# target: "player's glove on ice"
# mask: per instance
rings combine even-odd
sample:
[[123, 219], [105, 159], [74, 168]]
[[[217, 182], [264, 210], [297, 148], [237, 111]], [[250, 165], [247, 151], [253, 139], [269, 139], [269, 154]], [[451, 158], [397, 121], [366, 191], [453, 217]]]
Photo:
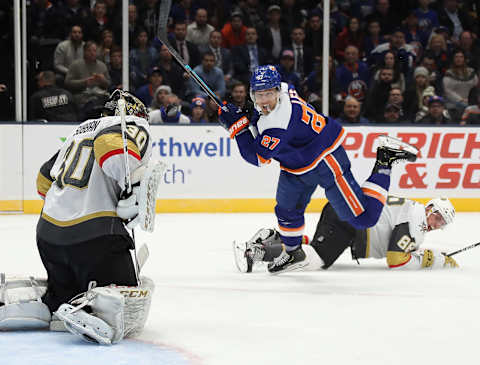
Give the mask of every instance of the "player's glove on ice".
[[247, 116], [247, 113], [240, 108], [230, 103], [225, 105], [226, 108], [218, 108], [219, 117], [219, 121], [221, 125], [229, 131], [231, 139], [247, 130], [247, 128], [250, 122]]

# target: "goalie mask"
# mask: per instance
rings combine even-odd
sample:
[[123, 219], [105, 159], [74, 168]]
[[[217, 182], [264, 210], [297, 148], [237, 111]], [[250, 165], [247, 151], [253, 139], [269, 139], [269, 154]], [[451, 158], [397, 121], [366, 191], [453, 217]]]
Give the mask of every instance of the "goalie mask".
[[115, 89], [105, 104], [103, 109], [102, 116], [116, 116], [120, 115], [120, 111], [118, 108], [118, 100], [122, 97], [125, 101], [126, 115], [133, 115], [144, 119], [149, 120], [149, 116], [148, 111], [143, 102], [132, 94], [126, 91]]
[[455, 209], [451, 203], [447, 198], [441, 197], [443, 198], [435, 198], [429, 201], [425, 206], [430, 209], [427, 216], [434, 213], [438, 213], [443, 219], [445, 223], [441, 228], [443, 229], [447, 225], [453, 222], [455, 215]]

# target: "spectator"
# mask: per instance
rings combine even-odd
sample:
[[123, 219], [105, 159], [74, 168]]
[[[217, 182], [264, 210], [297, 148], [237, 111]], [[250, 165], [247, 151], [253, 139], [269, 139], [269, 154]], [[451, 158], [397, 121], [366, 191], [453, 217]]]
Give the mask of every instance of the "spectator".
[[35, 30], [34, 37], [41, 39], [49, 38], [60, 39], [64, 39], [65, 36], [62, 22], [62, 18], [58, 16], [61, 10], [59, 3], [52, 3], [46, 0], [37, 0], [31, 2], [28, 15], [29, 17], [31, 27]]
[[443, 0], [443, 5], [438, 11], [438, 16], [439, 24], [448, 28], [449, 31], [452, 36], [453, 40], [458, 40], [462, 32], [465, 30], [476, 32], [477, 30], [474, 22], [470, 15], [459, 7], [458, 0]]
[[[417, 122], [419, 121], [428, 114], [428, 103], [429, 99], [431, 96], [435, 96], [435, 90], [433, 86], [428, 86], [424, 91], [422, 95], [423, 105], [416, 114], [415, 117], [414, 121]], [[444, 113], [448, 114], [448, 110], [445, 110]]]
[[388, 103], [385, 107], [383, 115], [383, 119], [381, 119], [381, 122], [386, 123], [398, 123], [402, 121], [401, 119], [402, 111], [401, 107], [399, 105], [395, 104]]
[[72, 95], [71, 93], [64, 89], [56, 87], [55, 83], [56, 79], [54, 72], [50, 71], [39, 72], [37, 79], [37, 83], [39, 90], [32, 95], [30, 101], [30, 115], [29, 119], [37, 120], [58, 121], [78, 121]]
[[154, 110], [159, 109], [163, 106], [166, 107], [167, 105], [167, 96], [171, 94], [172, 94], [172, 90], [170, 86], [166, 85], [161, 85], [159, 86], [158, 86], [154, 94], [153, 100], [151, 104], [150, 110]]
[[159, 0], [146, 0], [141, 3], [142, 6], [139, 10], [139, 19], [141, 19], [141, 24], [138, 24], [138, 26], [143, 27], [147, 32], [149, 39], [154, 39], [157, 33], [159, 21]]
[[229, 49], [235, 46], [244, 45], [246, 41], [246, 27], [243, 23], [242, 15], [241, 12], [234, 11], [231, 16], [231, 21], [225, 24], [221, 31], [223, 39], [223, 43], [222, 46]]
[[285, 82], [294, 86], [297, 91], [301, 92], [300, 87], [300, 79], [298, 75], [294, 70], [294, 55], [292, 50], [287, 49], [282, 52], [279, 65], [278, 64], [277, 69], [280, 74], [282, 78], [282, 82]]
[[392, 11], [389, 0], [377, 0], [374, 12], [367, 17], [367, 21], [374, 19], [378, 20], [379, 22], [382, 33], [382, 35], [392, 34], [395, 26], [399, 24], [399, 22], [396, 14]]
[[63, 36], [60, 38], [64, 39], [71, 30], [74, 25], [79, 25], [83, 28], [85, 24], [85, 21], [90, 14], [90, 9], [84, 5], [80, 4], [81, 0], [65, 0], [62, 5], [57, 16], [63, 21], [63, 25], [61, 29]]
[[234, 47], [232, 47], [232, 53], [234, 72], [235, 78], [247, 84], [249, 83], [251, 73], [260, 65], [269, 64], [271, 61], [267, 51], [263, 48], [258, 46], [257, 41], [258, 37], [256, 29], [252, 27], [246, 29], [246, 44]]
[[266, 11], [265, 10], [264, 4], [260, 3], [259, 4], [259, 0], [250, 0], [246, 1], [238, 1], [238, 9], [242, 14], [242, 18], [245, 26], [260, 29], [264, 26], [264, 20]]
[[55, 71], [59, 73], [64, 77], [67, 73], [71, 64], [75, 61], [83, 58], [83, 53], [84, 45], [82, 27], [78, 25], [75, 25], [71, 27], [70, 38], [67, 40], [63, 41], [57, 45], [54, 55], [54, 65]]
[[[138, 14], [136, 5], [132, 4], [128, 4], [128, 22], [129, 44], [129, 48], [131, 49], [135, 47], [136, 37], [139, 32], [139, 29], [142, 28], [138, 21]], [[123, 35], [122, 23], [123, 22], [119, 21], [114, 24], [113, 30], [114, 28], [115, 38], [120, 44], [122, 43]]]
[[429, 79], [430, 85], [434, 86], [437, 95], [443, 95], [443, 86], [441, 80], [441, 76], [437, 68], [437, 66], [434, 59], [431, 55], [425, 55], [422, 60], [421, 65], [427, 69], [429, 73]]
[[405, 93], [405, 105], [407, 106], [406, 115], [408, 118], [413, 119], [416, 114], [423, 106], [423, 93], [428, 86], [430, 86], [429, 81], [429, 72], [424, 66], [420, 66], [416, 68], [413, 75], [414, 81], [415, 82], [410, 84]]
[[[206, 52], [203, 56], [201, 65], [197, 66], [194, 70], [197, 74], [209, 87], [212, 90], [221, 98], [223, 98], [226, 90], [224, 76], [223, 71], [217, 67], [215, 67], [215, 55], [211, 52]], [[208, 95], [200, 88], [200, 86], [190, 78], [189, 82], [188, 95], [196, 96], [200, 95], [207, 99]]]
[[365, 57], [368, 59], [371, 53], [375, 48], [381, 44], [386, 42], [385, 38], [381, 34], [381, 30], [379, 22], [377, 19], [371, 19], [368, 23], [367, 30], [367, 34], [364, 39], [364, 43], [363, 50], [364, 48]]
[[453, 61], [450, 69], [447, 70], [443, 79], [443, 84], [444, 92], [447, 102], [447, 109], [454, 109], [458, 115], [462, 114], [464, 110], [468, 105], [468, 97], [470, 90], [476, 86], [479, 79], [474, 69], [467, 66], [464, 53], [460, 50], [457, 50], [453, 55]]
[[172, 92], [180, 96], [178, 97], [184, 98], [185, 92], [185, 82], [186, 74], [182, 68], [175, 62], [174, 62], [171, 54], [165, 45], [162, 45], [159, 52], [159, 57], [158, 66], [161, 70], [163, 75], [164, 80], [164, 84], [168, 85], [172, 88]]
[[450, 57], [447, 49], [447, 45], [444, 36], [437, 34], [433, 34], [430, 40], [425, 53], [425, 57], [428, 57], [434, 59], [438, 71], [443, 77], [448, 67]]
[[429, 34], [421, 30], [419, 26], [419, 20], [415, 12], [411, 11], [408, 15], [404, 22], [405, 26], [403, 30], [405, 35], [405, 40], [407, 44], [414, 45], [414, 43], [420, 43], [423, 49], [426, 47], [428, 40]]
[[480, 64], [480, 49], [476, 43], [474, 43], [474, 39], [472, 33], [469, 31], [463, 31], [460, 36], [459, 43], [459, 49], [463, 51], [465, 56], [467, 65], [473, 68], [478, 71]]
[[88, 17], [85, 21], [85, 40], [92, 40], [96, 42], [100, 42], [100, 36], [104, 30], [108, 27], [107, 10], [106, 5], [104, 0], [96, 0], [92, 11], [92, 15]]
[[177, 95], [173, 94], [169, 94], [166, 99], [167, 106], [161, 106], [160, 109], [153, 110], [150, 114], [150, 124], [174, 123], [179, 124], [190, 124], [190, 119], [185, 114], [181, 113], [180, 100]]
[[406, 83], [404, 74], [401, 72], [401, 68], [394, 51], [385, 52], [383, 60], [381, 61], [379, 69], [375, 72], [374, 79], [376, 82], [379, 78], [380, 69], [384, 68], [388, 68], [393, 70], [393, 77], [392, 86], [396, 86], [400, 88], [404, 92], [406, 88]]
[[110, 84], [110, 77], [106, 65], [102, 62], [96, 59], [97, 48], [95, 42], [87, 41], [84, 47], [84, 54], [83, 59], [76, 60], [71, 65], [65, 79], [65, 85], [73, 94], [75, 102], [78, 108], [81, 109], [90, 101], [92, 106], [103, 105], [108, 96], [108, 88]]
[[247, 94], [247, 89], [246, 85], [240, 82], [237, 82], [233, 84], [231, 94], [231, 103], [238, 107], [242, 109], [248, 108], [249, 106], [250, 105], [247, 105], [252, 103], [248, 101]]
[[[174, 24], [178, 22], [183, 22], [189, 25], [193, 21], [194, 9], [193, 5], [191, 0], [180, 0], [177, 2], [173, 3], [171, 8], [170, 15]], [[148, 0], [151, 1], [153, 0]]]
[[361, 102], [365, 98], [370, 78], [369, 70], [367, 65], [359, 60], [359, 51], [356, 46], [350, 45], [345, 48], [344, 55], [345, 61], [336, 71], [336, 83], [343, 97], [352, 96]]
[[[315, 69], [308, 76], [305, 83], [305, 89], [300, 91], [301, 93], [307, 101], [307, 102], [311, 104], [318, 110], [322, 110], [322, 101], [323, 89], [322, 82], [323, 84], [322, 75], [323, 74], [322, 67], [322, 60], [315, 63]], [[332, 56], [329, 56], [329, 78], [328, 76], [329, 84], [329, 116], [334, 117], [338, 116], [341, 111], [341, 107], [338, 101], [341, 97], [337, 86], [335, 82], [335, 76], [336, 72], [335, 68], [335, 64]]]
[[292, 42], [291, 45], [294, 52], [294, 70], [298, 75], [301, 81], [302, 81], [305, 76], [309, 75], [312, 70], [314, 62], [312, 50], [307, 46], [304, 45], [305, 35], [303, 28], [297, 27], [292, 30], [291, 34], [291, 38]]
[[[415, 55], [414, 50], [412, 46], [405, 43], [405, 36], [401, 29], [397, 28], [393, 33], [391, 37], [390, 42], [381, 44], [374, 49], [371, 54], [371, 59], [370, 63], [373, 64], [379, 65], [384, 56], [386, 52], [393, 51], [396, 56], [396, 59], [400, 66], [400, 70], [404, 75], [408, 75], [410, 70], [412, 67], [415, 60]], [[378, 0], [381, 1], [387, 1], [385, 0]]]
[[360, 27], [360, 21], [357, 17], [349, 18], [348, 24], [336, 38], [334, 46], [335, 57], [339, 60], [344, 60], [344, 56], [345, 50], [347, 46], [352, 45], [358, 49], [359, 55], [363, 55], [364, 34]]
[[267, 24], [259, 32], [259, 45], [267, 50], [267, 52], [271, 54], [275, 63], [279, 61], [281, 51], [289, 38], [289, 33], [286, 26], [281, 22], [282, 16], [281, 8], [275, 4], [268, 7], [267, 12]]
[[202, 54], [210, 50], [215, 56], [215, 66], [223, 70], [226, 84], [231, 80], [233, 73], [233, 67], [232, 56], [230, 50], [221, 46], [222, 42], [222, 32], [215, 30], [210, 33], [209, 44], [206, 46], [200, 48], [200, 51]]
[[203, 46], [208, 46], [211, 32], [214, 31], [214, 27], [207, 23], [208, 18], [208, 14], [206, 9], [200, 8], [196, 12], [195, 17], [195, 21], [187, 26], [187, 33], [186, 40], [194, 44], [199, 48]]
[[102, 34], [101, 41], [97, 49], [97, 59], [98, 59], [103, 62], [108, 66], [110, 65], [111, 50], [114, 45], [113, 33], [111, 30], [107, 29], [102, 32]]
[[138, 33], [136, 36], [136, 48], [133, 48], [130, 52], [129, 58], [130, 62], [130, 76], [132, 80], [134, 88], [137, 88], [146, 83], [148, 73], [157, 62], [158, 60], [158, 52], [154, 47], [150, 45], [147, 30], [140, 28]]
[[389, 95], [393, 80], [393, 70], [385, 67], [380, 70], [379, 75], [379, 79], [374, 81], [373, 86], [369, 90], [365, 103], [365, 116], [369, 119], [375, 121], [381, 120], [382, 116], [379, 112], [379, 110], [383, 112], [384, 107], [387, 103]]
[[361, 104], [355, 97], [351, 96], [347, 96], [344, 104], [343, 111], [340, 116], [335, 120], [341, 124], [357, 123], [369, 123], [369, 120], [360, 115], [361, 111]]
[[424, 124], [446, 124], [451, 123], [451, 119], [444, 113], [445, 109], [444, 104], [444, 99], [438, 96], [430, 96], [428, 103], [428, 114], [417, 123]]
[[192, 100], [191, 110], [192, 110], [190, 121], [192, 123], [207, 123], [208, 121], [206, 118], [206, 104], [205, 99], [204, 99], [200, 97], [197, 97]]
[[477, 101], [476, 105], [471, 105], [469, 106], [465, 109], [461, 119], [460, 125], [465, 125], [469, 124], [479, 125], [480, 123], [480, 93], [477, 93]]
[[159, 67], [153, 67], [149, 72], [148, 81], [150, 82], [136, 90], [136, 94], [139, 99], [144, 103], [146, 107], [150, 107], [154, 98], [154, 93], [158, 88], [164, 81], [164, 74]]
[[399, 87], [395, 86], [392, 86], [390, 90], [389, 95], [387, 102], [388, 103], [399, 105], [403, 110], [404, 107], [404, 99], [402, 91]]
[[419, 29], [429, 35], [434, 27], [439, 27], [437, 12], [429, 8], [429, 3], [430, 5], [431, 0], [418, 0], [419, 7], [416, 9], [414, 11], [418, 19]]
[[178, 21], [174, 26], [173, 36], [170, 42], [174, 48], [182, 58], [186, 64], [190, 65], [192, 68], [196, 66], [200, 63], [200, 56], [196, 45], [186, 40], [187, 30], [187, 24], [183, 21]]
[[110, 62], [108, 66], [110, 78], [111, 78], [111, 85], [109, 89], [109, 93], [112, 93], [116, 89], [123, 89], [123, 84], [122, 61], [122, 49], [117, 46], [113, 46], [110, 52]]

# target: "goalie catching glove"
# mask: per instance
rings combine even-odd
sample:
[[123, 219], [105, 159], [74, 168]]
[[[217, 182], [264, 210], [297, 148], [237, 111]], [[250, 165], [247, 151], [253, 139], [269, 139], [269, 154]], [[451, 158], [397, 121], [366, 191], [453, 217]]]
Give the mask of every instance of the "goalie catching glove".
[[155, 220], [156, 197], [160, 181], [166, 168], [164, 163], [157, 161], [150, 161], [147, 166], [142, 166], [133, 172], [132, 177], [132, 184], [135, 184], [132, 190], [132, 194], [118, 201], [116, 212], [118, 217], [128, 222], [127, 228], [132, 229], [138, 225], [143, 231], [153, 232]]
[[230, 103], [228, 103], [225, 108], [218, 108], [219, 118], [220, 124], [226, 129], [227, 129], [232, 139], [236, 136], [239, 135], [247, 130], [250, 122], [247, 116], [247, 113], [240, 108]]

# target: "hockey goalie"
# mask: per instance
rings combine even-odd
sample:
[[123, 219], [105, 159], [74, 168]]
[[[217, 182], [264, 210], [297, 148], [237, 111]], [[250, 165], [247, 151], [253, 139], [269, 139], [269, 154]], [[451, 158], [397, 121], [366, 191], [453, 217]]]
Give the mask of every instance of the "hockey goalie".
[[156, 193], [165, 164], [151, 161], [151, 142], [147, 110], [143, 103], [132, 94], [116, 89], [106, 103], [100, 118], [85, 121], [75, 128], [55, 155], [41, 167], [37, 180], [38, 193], [46, 200], [37, 225], [37, 247], [47, 274], [47, 280], [32, 278], [7, 278], [3, 273], [0, 278], [0, 330], [7, 330], [49, 327], [53, 330], [65, 329], [85, 340], [101, 344], [113, 344], [128, 336], [136, 335], [141, 331], [147, 318], [154, 287], [152, 280], [139, 276], [139, 266], [132, 258], [131, 250], [135, 251], [135, 244], [126, 228], [132, 229], [136, 226], [151, 232], [154, 227]]

